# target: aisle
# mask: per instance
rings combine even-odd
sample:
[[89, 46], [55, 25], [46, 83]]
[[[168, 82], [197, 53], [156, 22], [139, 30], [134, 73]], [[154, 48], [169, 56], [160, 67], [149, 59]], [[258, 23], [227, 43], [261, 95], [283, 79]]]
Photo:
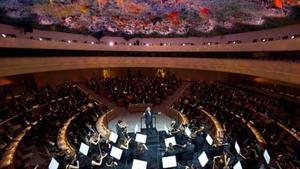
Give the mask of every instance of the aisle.
[[[143, 116], [143, 112], [137, 113], [129, 113], [127, 109], [124, 107], [119, 107], [113, 102], [108, 101], [108, 99], [102, 97], [93, 91], [83, 84], [79, 84], [79, 87], [83, 90], [88, 93], [97, 100], [109, 106], [110, 109], [114, 109], [118, 113], [118, 117], [112, 120], [108, 123], [108, 128], [113, 131], [115, 131], [115, 124], [116, 124], [118, 120], [122, 120], [126, 122], [129, 126], [128, 127], [128, 132], [134, 132], [136, 126], [138, 126], [138, 129], [145, 128], [144, 120], [143, 122], [143, 126], [141, 126], [141, 117]], [[165, 130], [164, 129], [165, 124], [168, 127], [173, 119], [170, 118], [164, 114], [164, 112], [168, 111], [168, 110], [173, 102], [177, 100], [185, 91], [190, 85], [192, 83], [188, 82], [183, 82], [183, 83], [173, 94], [169, 96], [159, 105], [153, 107], [152, 110], [154, 112], [160, 112], [163, 114], [159, 115], [156, 115], [156, 129], [159, 131]]]

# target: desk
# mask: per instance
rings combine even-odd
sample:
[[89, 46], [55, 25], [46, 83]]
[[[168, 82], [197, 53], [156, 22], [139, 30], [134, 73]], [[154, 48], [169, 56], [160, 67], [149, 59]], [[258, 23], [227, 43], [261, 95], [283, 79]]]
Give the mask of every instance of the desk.
[[221, 143], [223, 143], [224, 135], [224, 131], [222, 126], [218, 120], [216, 118], [206, 111], [202, 109], [199, 109], [212, 121], [215, 128], [215, 137], [217, 141], [217, 143], [223, 144]]
[[182, 113], [172, 108], [170, 108], [169, 111], [166, 112], [166, 115], [173, 119], [177, 119], [180, 124], [188, 124], [189, 122], [189, 121], [186, 116]]
[[106, 139], [108, 139], [110, 135], [110, 130], [108, 128], [108, 122], [113, 119], [118, 115], [116, 113], [113, 109], [111, 110], [99, 117], [96, 123], [96, 127], [97, 131], [101, 134], [100, 135]]
[[59, 131], [57, 138], [57, 144], [59, 148], [65, 151], [66, 151], [73, 156], [77, 153], [76, 152], [75, 149], [71, 146], [67, 138], [67, 131], [69, 127], [69, 126], [72, 121], [77, 115], [75, 115], [73, 116], [67, 120], [65, 124], [63, 126]]
[[261, 147], [263, 150], [266, 144], [266, 142], [261, 133], [254, 127], [252, 125], [250, 122], [247, 122], [247, 127], [249, 128], [256, 138], [256, 139]]
[[277, 122], [277, 125], [281, 127], [283, 129], [288, 133], [294, 137], [299, 143], [300, 140], [300, 136], [296, 133], [298, 132], [294, 133], [296, 132], [293, 132], [285, 126], [280, 123]]
[[13, 165], [14, 158], [16, 151], [17, 148], [20, 142], [27, 132], [27, 131], [31, 129], [31, 126], [27, 126], [26, 128], [22, 130], [20, 134], [17, 135], [14, 139], [9, 145], [6, 149], [6, 150], [2, 157], [3, 157], [0, 162], [0, 169], [5, 168], [10, 166]]

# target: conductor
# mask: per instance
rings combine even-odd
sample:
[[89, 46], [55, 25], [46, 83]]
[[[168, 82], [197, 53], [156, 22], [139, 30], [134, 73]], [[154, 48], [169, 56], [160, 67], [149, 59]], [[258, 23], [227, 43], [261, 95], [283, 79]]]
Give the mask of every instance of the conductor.
[[152, 129], [153, 128], [153, 124], [152, 120], [153, 114], [151, 111], [151, 108], [149, 107], [147, 107], [146, 110], [143, 115], [145, 118], [146, 129], [147, 133], [149, 132], [149, 128]]

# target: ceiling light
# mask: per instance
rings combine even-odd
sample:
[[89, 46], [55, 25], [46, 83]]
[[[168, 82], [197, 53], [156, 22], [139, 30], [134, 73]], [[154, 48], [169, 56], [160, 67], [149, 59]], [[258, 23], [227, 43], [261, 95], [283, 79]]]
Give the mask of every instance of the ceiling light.
[[7, 37], [6, 34], [2, 34], [2, 37], [5, 38]]
[[114, 46], [114, 42], [109, 42], [109, 46]]
[[295, 39], [295, 38], [294, 34], [292, 37], [291, 35], [291, 39]]

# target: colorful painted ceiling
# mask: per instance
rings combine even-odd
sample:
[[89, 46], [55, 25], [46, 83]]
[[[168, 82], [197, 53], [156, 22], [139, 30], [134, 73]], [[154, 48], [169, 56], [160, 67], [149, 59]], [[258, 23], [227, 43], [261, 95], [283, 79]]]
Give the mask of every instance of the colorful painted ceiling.
[[157, 34], [161, 35], [176, 34], [186, 34], [190, 32], [209, 33], [215, 31], [217, 27], [227, 30], [234, 29], [239, 25], [259, 26], [265, 24], [266, 20], [277, 18], [289, 18], [293, 16], [293, 11], [292, 9], [300, 5], [300, 1], [296, 0], [0, 0], [1, 19], [12, 20], [20, 20], [30, 18], [35, 25], [48, 26], [58, 26], [72, 30], [94, 32], [120, 32], [131, 35], [134, 34]]

